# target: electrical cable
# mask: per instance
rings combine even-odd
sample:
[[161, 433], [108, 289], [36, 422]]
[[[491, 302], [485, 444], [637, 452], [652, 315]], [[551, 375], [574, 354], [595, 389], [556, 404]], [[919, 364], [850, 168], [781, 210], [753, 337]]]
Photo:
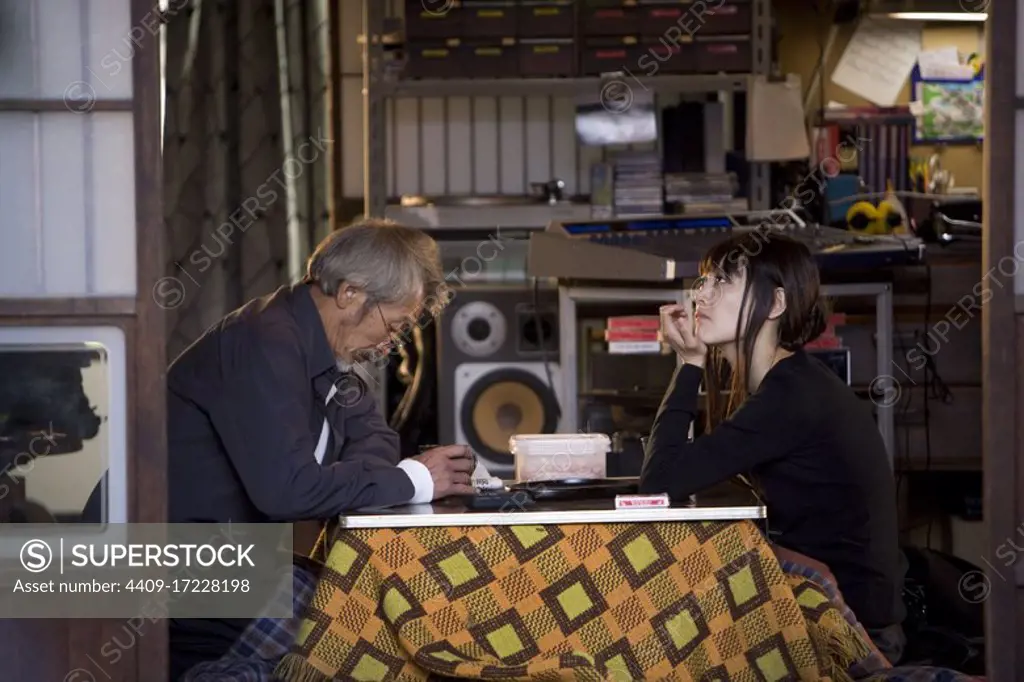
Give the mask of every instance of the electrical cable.
[[544, 368], [548, 386], [551, 391], [556, 412], [556, 421], [560, 421], [563, 413], [558, 398], [557, 392], [548, 358], [547, 340], [543, 332], [543, 328], [540, 305], [539, 278], [533, 277], [532, 304], [534, 321], [541, 359]]
[[[899, 459], [905, 468], [898, 469], [895, 465], [897, 460], [896, 453], [893, 453], [897, 510], [899, 507], [900, 497], [904, 481], [908, 478], [908, 474], [911, 467], [911, 429], [907, 419], [913, 403], [913, 394], [908, 390], [905, 396], [903, 391], [899, 391], [900, 409], [898, 416], [903, 425], [904, 446], [899, 455]], [[902, 354], [905, 361], [909, 358], [909, 352], [898, 334], [894, 334], [894, 340], [896, 347]], [[894, 358], [893, 363], [906, 377], [910, 378], [910, 367], [903, 368]], [[900, 243], [905, 251], [910, 251], [908, 246], [902, 239]]]
[[[903, 484], [907, 477], [906, 473], [910, 466], [911, 429], [907, 419], [912, 403], [912, 398], [909, 394], [901, 397], [901, 403], [896, 424], [896, 428], [902, 428], [903, 434], [903, 447], [897, 457], [894, 452], [894, 461], [898, 460], [903, 466], [895, 467], [896, 501], [898, 509], [902, 492]], [[905, 360], [908, 354], [908, 348], [897, 335], [897, 349]], [[897, 367], [902, 371], [906, 370], [897, 363]]]
[[[926, 475], [930, 472], [931, 466], [930, 412], [929, 407], [929, 380], [930, 376], [929, 363], [935, 364], [931, 353], [925, 353], [926, 360], [924, 370], [923, 412], [925, 436], [925, 462], [924, 471]], [[931, 265], [926, 263], [926, 295], [924, 315], [924, 324], [925, 334], [927, 334], [930, 322], [930, 312], [932, 296], [932, 284]], [[926, 548], [931, 549], [931, 536], [934, 514], [930, 512], [926, 535]]]
[[[937, 400], [943, 404], [949, 404], [953, 402], [953, 394], [938, 372], [935, 360], [936, 351], [923, 353], [925, 362], [924, 366], [923, 411], [925, 434], [925, 460], [924, 473], [930, 473], [932, 464], [932, 451], [930, 433], [930, 400]], [[928, 338], [932, 300], [932, 278], [931, 265], [926, 263], [926, 297], [924, 319], [924, 335]], [[933, 513], [929, 518], [926, 539], [927, 548], [931, 548], [931, 534], [934, 518]]]

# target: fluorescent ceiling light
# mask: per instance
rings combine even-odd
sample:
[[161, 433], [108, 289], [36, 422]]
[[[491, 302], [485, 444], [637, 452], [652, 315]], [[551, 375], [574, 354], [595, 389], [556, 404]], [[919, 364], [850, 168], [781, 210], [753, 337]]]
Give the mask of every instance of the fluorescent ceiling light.
[[893, 19], [923, 21], [952, 22], [983, 22], [987, 20], [987, 13], [961, 12], [895, 12], [886, 14], [889, 18]]

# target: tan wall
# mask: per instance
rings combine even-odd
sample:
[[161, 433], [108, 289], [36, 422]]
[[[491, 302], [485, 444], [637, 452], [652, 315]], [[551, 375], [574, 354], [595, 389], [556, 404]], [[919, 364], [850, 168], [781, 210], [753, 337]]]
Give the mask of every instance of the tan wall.
[[[810, 5], [802, 0], [776, 0], [775, 9], [780, 36], [778, 51], [779, 62], [783, 72], [800, 74], [806, 92], [820, 54], [819, 44], [824, 45], [830, 25], [830, 17], [820, 17], [810, 9]], [[980, 191], [982, 184], [983, 162], [981, 145], [965, 146], [957, 145], [942, 147], [922, 145], [914, 147], [914, 155], [927, 156], [935, 152], [941, 153], [943, 167], [952, 172], [959, 187], [976, 187]], [[984, 24], [969, 23], [961, 25], [939, 24], [927, 25], [923, 32], [923, 49], [930, 49], [954, 45], [964, 53], [984, 53]], [[824, 91], [824, 102], [832, 101], [855, 106], [863, 106], [871, 103], [830, 82], [830, 77], [854, 30], [854, 24], [841, 25], [825, 70]], [[908, 104], [910, 96], [909, 79], [898, 99], [898, 104]], [[811, 105], [816, 108], [821, 105], [820, 94]]]

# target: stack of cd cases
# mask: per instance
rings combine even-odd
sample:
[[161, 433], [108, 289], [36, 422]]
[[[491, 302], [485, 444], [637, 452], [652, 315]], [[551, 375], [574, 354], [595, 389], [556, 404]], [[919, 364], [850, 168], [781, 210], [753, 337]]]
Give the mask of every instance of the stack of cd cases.
[[657, 152], [626, 152], [616, 155], [612, 160], [614, 171], [614, 209], [616, 217], [662, 215], [664, 211], [664, 186], [661, 163]]

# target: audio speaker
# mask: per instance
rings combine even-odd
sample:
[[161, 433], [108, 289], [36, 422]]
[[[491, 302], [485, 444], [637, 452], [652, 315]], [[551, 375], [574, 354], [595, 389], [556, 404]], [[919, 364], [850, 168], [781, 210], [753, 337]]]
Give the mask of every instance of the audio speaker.
[[456, 289], [454, 298], [442, 315], [438, 327], [438, 399], [439, 433], [442, 443], [467, 443], [493, 475], [507, 477], [513, 475], [514, 461], [508, 449], [509, 438], [516, 434], [557, 433], [561, 422], [561, 371], [559, 360], [557, 292], [549, 288], [533, 289], [523, 286], [475, 286]]

